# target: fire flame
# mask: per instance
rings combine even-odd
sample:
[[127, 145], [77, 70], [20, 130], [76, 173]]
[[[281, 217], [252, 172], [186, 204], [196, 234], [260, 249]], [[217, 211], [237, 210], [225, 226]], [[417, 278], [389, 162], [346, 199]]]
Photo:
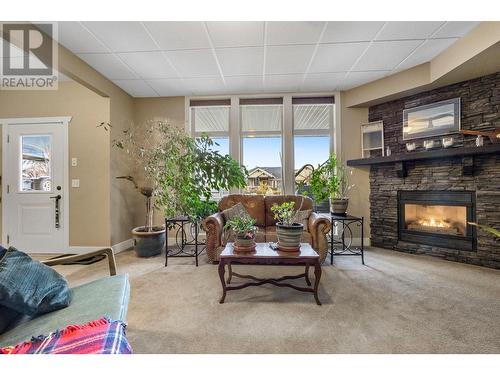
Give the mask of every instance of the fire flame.
[[434, 217], [430, 217], [427, 219], [420, 219], [418, 222], [420, 225], [428, 227], [445, 228], [450, 228], [451, 226], [450, 224], [444, 221], [439, 219], [437, 221]]

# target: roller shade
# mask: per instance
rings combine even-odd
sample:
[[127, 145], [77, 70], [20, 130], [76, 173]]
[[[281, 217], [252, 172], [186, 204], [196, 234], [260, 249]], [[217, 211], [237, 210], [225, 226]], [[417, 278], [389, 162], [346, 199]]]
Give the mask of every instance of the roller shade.
[[264, 105], [240, 105], [241, 119], [242, 132], [281, 132], [283, 119], [283, 105], [272, 105], [266, 104]]
[[229, 119], [230, 107], [226, 106], [219, 106], [197, 107], [196, 106], [191, 108], [191, 118], [192, 126], [194, 123], [194, 131], [197, 133], [206, 132], [204, 133], [225, 132], [229, 132]]
[[333, 104], [293, 104], [293, 114], [294, 130], [326, 130], [330, 129], [331, 117], [333, 114]]

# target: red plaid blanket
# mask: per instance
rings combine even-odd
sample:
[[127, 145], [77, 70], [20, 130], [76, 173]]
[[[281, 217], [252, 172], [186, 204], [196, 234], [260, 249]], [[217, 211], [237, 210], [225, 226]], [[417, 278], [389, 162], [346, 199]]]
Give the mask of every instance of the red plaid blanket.
[[120, 321], [112, 321], [106, 318], [102, 318], [83, 325], [72, 325], [67, 327], [62, 330], [54, 332], [46, 336], [35, 337], [30, 341], [24, 342], [12, 347], [0, 348], [0, 354], [131, 354], [132, 350], [125, 336], [125, 324]]

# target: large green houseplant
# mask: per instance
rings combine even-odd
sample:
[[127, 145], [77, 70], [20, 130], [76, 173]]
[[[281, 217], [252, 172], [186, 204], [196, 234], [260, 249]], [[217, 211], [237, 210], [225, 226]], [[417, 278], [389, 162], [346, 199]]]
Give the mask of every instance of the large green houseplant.
[[138, 255], [147, 256], [160, 254], [164, 245], [165, 228], [153, 226], [153, 208], [160, 209], [165, 217], [188, 216], [198, 221], [216, 211], [216, 203], [210, 199], [213, 191], [244, 187], [247, 174], [246, 169], [231, 158], [214, 150], [215, 142], [207, 136], [194, 139], [181, 129], [164, 121], [151, 121], [140, 127], [136, 126], [124, 131], [121, 138], [114, 141], [114, 145], [125, 152], [131, 161], [134, 176], [119, 176], [133, 182], [139, 191], [146, 196], [146, 225], [131, 230], [136, 243], [135, 249]]
[[338, 165], [335, 154], [332, 154], [329, 158], [327, 162], [317, 168], [312, 172], [310, 184], [311, 193], [316, 202], [320, 202], [330, 198], [330, 208], [332, 213], [338, 215], [345, 215], [348, 207], [348, 192], [355, 186], [350, 183], [349, 179], [352, 174], [352, 170], [348, 170], [344, 165]]

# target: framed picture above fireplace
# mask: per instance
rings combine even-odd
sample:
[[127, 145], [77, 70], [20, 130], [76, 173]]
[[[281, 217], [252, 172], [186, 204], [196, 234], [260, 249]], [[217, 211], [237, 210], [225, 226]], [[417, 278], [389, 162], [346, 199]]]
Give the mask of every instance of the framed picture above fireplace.
[[406, 140], [451, 134], [460, 132], [460, 97], [433, 103], [421, 106], [403, 110], [403, 140]]

